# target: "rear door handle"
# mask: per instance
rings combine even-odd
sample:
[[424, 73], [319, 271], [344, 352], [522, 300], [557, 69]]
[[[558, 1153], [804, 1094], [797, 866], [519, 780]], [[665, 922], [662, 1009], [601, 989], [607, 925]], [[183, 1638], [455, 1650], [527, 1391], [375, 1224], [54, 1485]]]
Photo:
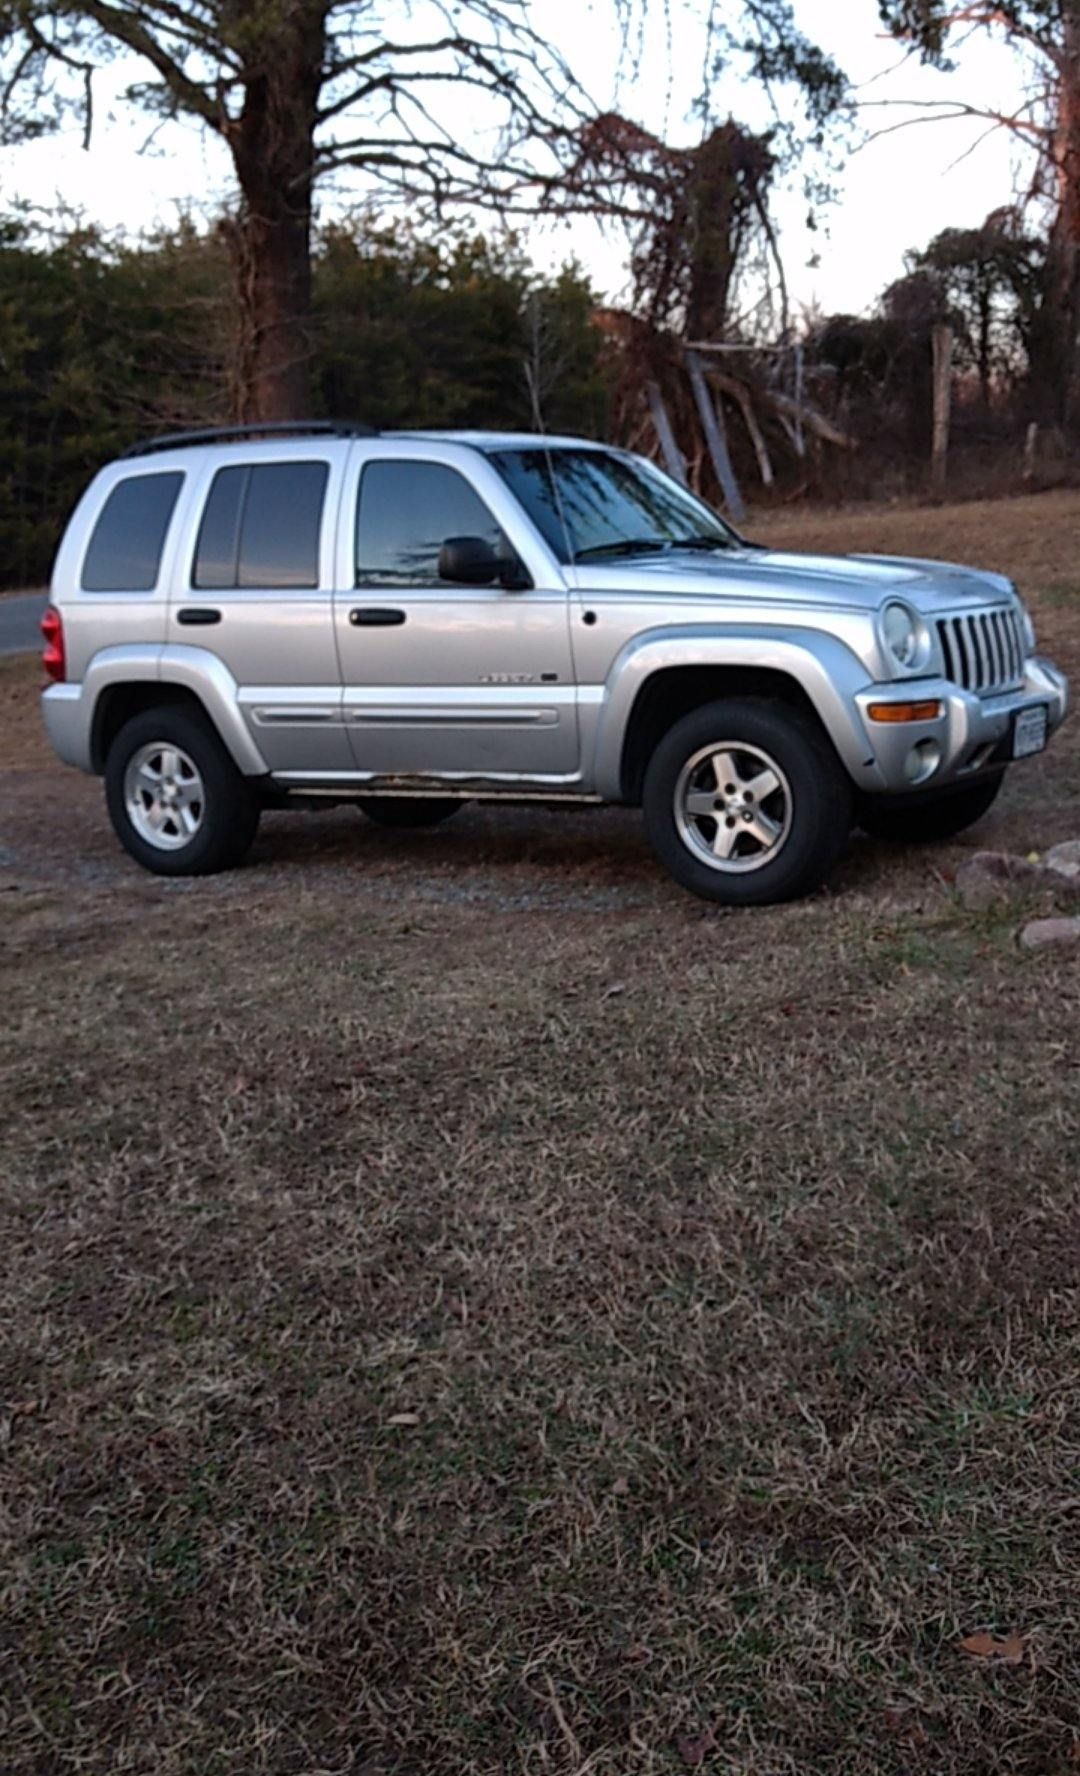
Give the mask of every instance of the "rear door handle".
[[400, 626], [406, 622], [406, 612], [400, 609], [373, 607], [355, 607], [349, 611], [349, 621], [352, 626]]
[[186, 607], [177, 611], [176, 616], [178, 624], [189, 626], [202, 626], [216, 624], [221, 621], [221, 610], [209, 608]]

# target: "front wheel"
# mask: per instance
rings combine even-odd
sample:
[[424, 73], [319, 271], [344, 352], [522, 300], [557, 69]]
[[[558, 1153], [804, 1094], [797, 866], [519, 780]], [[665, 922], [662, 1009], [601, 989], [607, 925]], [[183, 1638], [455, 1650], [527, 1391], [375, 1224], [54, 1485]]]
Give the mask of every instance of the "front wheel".
[[819, 886], [846, 846], [851, 827], [852, 791], [847, 778], [815, 720], [801, 711], [774, 700], [732, 699], [707, 704], [678, 721], [660, 741], [647, 767], [642, 805], [647, 835], [659, 860], [676, 880], [700, 898], [732, 905], [760, 905], [799, 897]]
[[912, 843], [941, 841], [955, 836], [975, 823], [986, 814], [996, 799], [1004, 780], [1004, 772], [998, 772], [960, 790], [926, 797], [899, 807], [892, 805], [887, 798], [869, 798], [859, 807], [858, 824], [871, 836], [895, 842]]

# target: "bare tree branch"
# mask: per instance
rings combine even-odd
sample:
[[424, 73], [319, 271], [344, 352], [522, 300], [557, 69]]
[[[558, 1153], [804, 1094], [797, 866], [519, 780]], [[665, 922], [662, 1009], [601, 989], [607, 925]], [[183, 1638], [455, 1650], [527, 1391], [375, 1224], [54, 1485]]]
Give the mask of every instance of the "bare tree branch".
[[1021, 137], [1037, 148], [1044, 149], [1051, 135], [1049, 126], [1023, 120], [1023, 112], [1030, 108], [1029, 101], [1011, 114], [957, 100], [897, 100], [864, 101], [858, 109], [896, 108], [922, 111], [928, 115], [906, 118], [871, 133], [858, 146], [863, 147], [899, 131], [922, 124], [972, 119], [988, 122], [993, 128], [1002, 127]]
[[[128, 96], [158, 119], [191, 116], [226, 142], [238, 185], [238, 212], [229, 225], [245, 332], [238, 375], [247, 417], [288, 417], [307, 403], [302, 364], [311, 291], [309, 258], [315, 181], [350, 169], [365, 175], [385, 198], [418, 201], [435, 213], [462, 203], [502, 215], [593, 213], [641, 227], [654, 212], [662, 219], [669, 245], [701, 222], [714, 240], [716, 266], [706, 261], [693, 301], [702, 304], [713, 269], [725, 294], [733, 265], [754, 242], [777, 268], [786, 325], [787, 301], [778, 247], [765, 204], [768, 171], [783, 142], [778, 118], [774, 149], [732, 126], [714, 126], [703, 97], [701, 142], [677, 153], [642, 132], [602, 147], [603, 120], [551, 37], [537, 0], [427, 0], [415, 11], [401, 0], [0, 0], [0, 21], [10, 27], [0, 46], [0, 97], [7, 124], [28, 133], [65, 108], [81, 115], [86, 137], [93, 123], [93, 69], [127, 55], [140, 64]], [[712, 0], [705, 84], [718, 60], [737, 61], [774, 96], [782, 81], [798, 92], [813, 133], [840, 104], [844, 83], [839, 71], [795, 26], [792, 0]], [[687, 300], [687, 271], [677, 254], [659, 276], [657, 301]], [[636, 19], [643, 28], [647, 0], [607, 0], [624, 46]], [[472, 128], [463, 141], [443, 100], [454, 92], [468, 101]], [[634, 178], [626, 177], [626, 151], [635, 158]]]

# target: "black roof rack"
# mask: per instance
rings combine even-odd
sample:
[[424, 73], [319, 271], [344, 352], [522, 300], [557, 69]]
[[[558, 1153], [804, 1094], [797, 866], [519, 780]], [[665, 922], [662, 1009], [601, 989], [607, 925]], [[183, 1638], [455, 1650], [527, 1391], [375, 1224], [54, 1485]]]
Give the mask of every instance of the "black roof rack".
[[222, 443], [264, 437], [318, 436], [353, 437], [378, 435], [376, 429], [363, 423], [315, 420], [261, 422], [174, 432], [162, 435], [130, 446], [121, 454], [124, 459], [172, 449], [211, 443]]

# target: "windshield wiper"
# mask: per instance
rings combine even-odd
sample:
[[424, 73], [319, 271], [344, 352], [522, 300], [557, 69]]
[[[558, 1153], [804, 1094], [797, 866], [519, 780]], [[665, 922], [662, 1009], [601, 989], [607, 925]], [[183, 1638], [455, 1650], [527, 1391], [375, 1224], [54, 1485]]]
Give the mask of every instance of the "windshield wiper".
[[668, 546], [673, 549], [684, 549], [701, 551], [712, 550], [721, 550], [729, 553], [734, 545], [725, 538], [705, 535], [696, 535], [685, 538], [675, 539]]
[[645, 539], [623, 539], [602, 544], [595, 545], [576, 551], [573, 558], [575, 562], [597, 557], [629, 555], [652, 552], [663, 552], [671, 547], [670, 542], [664, 539], [643, 538]]
[[644, 553], [670, 552], [678, 550], [711, 551], [719, 550], [729, 552], [735, 546], [722, 537], [700, 534], [682, 538], [657, 538], [621, 539], [579, 550], [574, 555], [575, 562], [589, 558], [627, 556]]

